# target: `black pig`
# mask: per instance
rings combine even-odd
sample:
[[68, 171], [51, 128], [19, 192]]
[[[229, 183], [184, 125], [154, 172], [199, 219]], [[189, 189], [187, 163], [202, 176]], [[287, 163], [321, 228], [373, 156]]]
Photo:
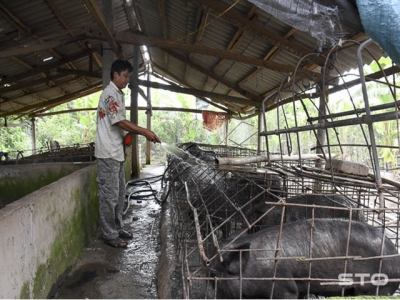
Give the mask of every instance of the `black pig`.
[[[216, 286], [214, 280], [210, 281], [207, 297], [228, 298], [302, 298], [311, 295], [326, 296], [340, 296], [343, 288], [345, 296], [358, 295], [375, 295], [378, 290], [378, 295], [392, 295], [399, 286], [399, 282], [388, 282], [384, 285], [377, 286], [370, 283], [350, 285], [321, 285], [319, 281], [310, 281], [310, 288], [308, 292], [308, 280], [296, 280], [296, 278], [318, 278], [333, 282], [341, 278], [352, 279], [356, 282], [360, 281], [356, 274], [364, 273], [372, 276], [377, 273], [386, 274], [387, 278], [400, 278], [400, 256], [382, 258], [382, 267], [379, 271], [380, 259], [360, 260], [348, 259], [347, 264], [346, 275], [339, 275], [345, 272], [345, 259], [335, 259], [315, 260], [311, 262], [301, 258], [310, 258], [310, 235], [312, 230], [312, 258], [321, 258], [347, 256], [372, 257], [381, 255], [382, 233], [381, 229], [375, 228], [367, 223], [352, 221], [348, 253], [346, 251], [349, 224], [349, 220], [341, 219], [316, 219], [314, 220], [301, 220], [296, 222], [283, 224], [281, 243], [277, 245], [280, 226], [273, 226], [239, 238], [221, 249], [237, 250], [232, 252], [222, 252], [223, 262], [216, 256], [210, 264], [210, 276], [217, 279]], [[399, 254], [391, 241], [385, 237], [383, 255]], [[289, 278], [289, 280], [276, 280], [272, 294], [272, 280], [253, 280], [259, 278], [274, 278], [274, 270], [276, 266], [276, 278]], [[276, 248], [281, 249], [276, 257], [297, 257], [297, 259], [277, 260], [269, 260], [265, 258], [275, 258]], [[253, 278], [248, 280], [242, 279], [242, 295], [240, 295], [240, 284], [239, 275], [243, 278]], [[364, 281], [370, 281], [371, 277], [365, 277]], [[243, 264], [240, 268], [240, 258]]]

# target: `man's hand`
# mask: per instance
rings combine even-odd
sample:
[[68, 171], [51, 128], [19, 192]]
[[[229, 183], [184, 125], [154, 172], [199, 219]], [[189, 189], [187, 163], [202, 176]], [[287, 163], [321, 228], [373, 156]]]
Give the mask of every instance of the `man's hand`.
[[146, 139], [154, 143], [161, 143], [161, 141], [155, 133], [150, 130], [147, 129], [139, 126], [127, 120], [123, 120], [115, 124], [124, 130], [129, 132], [130, 133], [142, 135], [146, 137]]
[[145, 136], [147, 140], [152, 142], [155, 143], [161, 143], [161, 141], [155, 133], [149, 130], [145, 130], [147, 131], [143, 134]]

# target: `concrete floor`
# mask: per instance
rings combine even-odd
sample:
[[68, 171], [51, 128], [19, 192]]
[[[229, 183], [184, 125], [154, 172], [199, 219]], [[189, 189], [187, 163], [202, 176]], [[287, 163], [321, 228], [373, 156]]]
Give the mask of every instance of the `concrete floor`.
[[[159, 229], [161, 214], [161, 207], [154, 199], [131, 205], [125, 216], [125, 229], [131, 231], [135, 237], [129, 243], [127, 248], [123, 249], [114, 248], [104, 243], [99, 229], [95, 239], [84, 250], [81, 258], [62, 282], [55, 292], [49, 297], [57, 299], [99, 298], [106, 299], [158, 299], [156, 283], [156, 271], [160, 253], [160, 242]], [[158, 165], [147, 165], [141, 172], [141, 178], [146, 178], [163, 174], [165, 167]], [[161, 181], [152, 184], [153, 189], [160, 191], [161, 187]]]

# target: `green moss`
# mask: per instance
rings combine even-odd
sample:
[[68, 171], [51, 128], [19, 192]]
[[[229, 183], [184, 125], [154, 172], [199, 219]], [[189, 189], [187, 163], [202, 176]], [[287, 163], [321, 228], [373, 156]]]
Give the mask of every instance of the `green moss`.
[[[46, 298], [59, 277], [77, 261], [88, 242], [93, 236], [97, 229], [98, 211], [98, 203], [96, 177], [96, 172], [89, 172], [86, 180], [82, 180], [81, 185], [72, 191], [70, 197], [74, 200], [75, 208], [72, 219], [62, 222], [57, 233], [57, 238], [52, 245], [51, 250], [46, 262], [38, 266], [33, 283], [32, 298]], [[20, 295], [29, 295], [29, 289], [24, 285]]]
[[39, 169], [37, 172], [28, 172], [22, 176], [14, 177], [9, 177], [7, 176], [3, 177], [0, 183], [0, 189], [2, 192], [0, 198], [0, 208], [29, 194], [41, 188], [42, 187], [52, 183], [68, 175], [77, 170], [77, 168], [81, 168], [81, 166], [69, 165], [61, 165], [60, 169], [59, 167], [55, 168], [51, 166], [47, 167], [44, 171]]
[[30, 295], [29, 290], [29, 283], [27, 282], [25, 282], [22, 287], [21, 290], [20, 297], [18, 298], [23, 299], [28, 299], [30, 298], [29, 293]]

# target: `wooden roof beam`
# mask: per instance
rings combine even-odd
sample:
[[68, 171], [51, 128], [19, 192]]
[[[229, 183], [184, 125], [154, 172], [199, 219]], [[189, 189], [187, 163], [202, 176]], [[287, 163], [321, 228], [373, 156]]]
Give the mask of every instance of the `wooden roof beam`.
[[207, 0], [199, 0], [202, 4], [206, 5], [216, 12], [216, 14], [221, 15], [221, 17], [227, 20], [231, 23], [233, 22], [238, 28], [244, 27], [248, 30], [252, 30], [256, 34], [261, 35], [268, 38], [268, 43], [272, 44], [280, 48], [284, 48], [288, 52], [305, 55], [313, 52], [312, 50], [296, 44], [291, 42], [275, 33], [265, 28], [263, 23], [259, 22], [254, 22], [250, 20], [243, 17], [239, 14], [233, 9], [228, 9], [228, 5], [224, 5], [221, 1]]
[[214, 99], [219, 99], [225, 102], [231, 102], [244, 105], [260, 106], [262, 104], [257, 102], [243, 98], [236, 97], [219, 94], [214, 93], [205, 91], [188, 88], [184, 88], [176, 86], [162, 84], [157, 82], [153, 82], [142, 80], [138, 80], [138, 84], [144, 86], [152, 88], [162, 89], [178, 93], [193, 95], [196, 95], [204, 97], [208, 97]]
[[[20, 27], [29, 32], [32, 32], [30, 28], [12, 12], [7, 8], [4, 4], [0, 3], [1, 6], [0, 6], [2, 10], [6, 12], [9, 17], [17, 24], [17, 28], [21, 28]], [[57, 52], [53, 47], [49, 47], [48, 49], [57, 59], [61, 59], [62, 55]], [[40, 43], [43, 43], [43, 39], [42, 39], [35, 34], [30, 35]], [[47, 74], [43, 73], [42, 72], [42, 77], [47, 77]], [[75, 67], [71, 62], [71, 67], [75, 69]], [[32, 69], [31, 65], [30, 67], [29, 65], [28, 69]]]
[[35, 80], [33, 80], [17, 84], [5, 87], [1, 87], [0, 89], [0, 93], [4, 93], [11, 92], [23, 89], [28, 88], [35, 85], [45, 83], [50, 81], [59, 79], [63, 77], [70, 76], [67, 74], [59, 74], [61, 75], [50, 76], [43, 78]]
[[[239, 28], [236, 32], [227, 48], [227, 51], [233, 52], [237, 50], [242, 44], [249, 32], [241, 28]], [[252, 21], [255, 21], [256, 17], [254, 14], [256, 9], [256, 5], [253, 5], [251, 9], [249, 11], [246, 16], [246, 18]], [[226, 63], [226, 60], [222, 59], [213, 69], [214, 73]], [[221, 81], [217, 81], [217, 84], [215, 85], [213, 91], [217, 87], [220, 82]], [[240, 81], [236, 86], [240, 89], [242, 89], [240, 86]], [[248, 108], [244, 108], [244, 110], [253, 109], [250, 107], [246, 107]], [[260, 100], [258, 101], [262, 102], [263, 98], [259, 96]], [[229, 94], [233, 93], [232, 92], [232, 91], [228, 93]], [[205, 85], [206, 86], [207, 82]]]
[[12, 83], [17, 81], [26, 79], [36, 75], [38, 75], [43, 72], [48, 72], [53, 69], [57, 67], [59, 67], [73, 60], [79, 59], [85, 56], [91, 55], [93, 52], [93, 50], [87, 50], [82, 52], [81, 52], [72, 56], [67, 56], [63, 57], [61, 61], [57, 61], [50, 63], [49, 63], [42, 67], [35, 67], [30, 70], [13, 76], [2, 78], [1, 82], [3, 85], [7, 83]]
[[[131, 8], [133, 13], [133, 8], [128, 5], [128, 1], [127, 0], [123, 0], [123, 4], [125, 12], [128, 22], [129, 26], [131, 31], [133, 31], [137, 30], [137, 25], [134, 21], [132, 17], [132, 14], [130, 10]], [[130, 0], [129, 2], [131, 2]], [[131, 4], [132, 6], [132, 3]]]
[[[268, 52], [264, 58], [264, 60], [268, 61], [269, 60], [273, 60], [282, 50], [282, 49], [276, 46], [273, 46], [271, 50], [269, 51]], [[262, 68], [258, 67], [255, 71], [250, 74], [245, 78], [241, 81], [240, 81], [239, 85], [243, 85], [244, 84], [255, 76], [262, 71]], [[295, 28], [292, 28], [289, 32], [285, 34], [284, 38], [288, 39], [291, 36], [297, 31]]]
[[65, 45], [69, 43], [76, 42], [85, 38], [85, 36], [83, 35], [79, 35], [68, 39], [63, 39], [55, 40], [48, 42], [41, 43], [30, 45], [18, 46], [9, 48], [4, 50], [0, 50], [0, 58], [4, 58], [19, 55], [21, 55], [33, 53], [39, 51], [46, 50], [50, 48], [54, 48], [60, 46]]
[[47, 101], [34, 104], [33, 105], [29, 105], [13, 111], [0, 113], [0, 117], [5, 117], [11, 115], [15, 115], [28, 114], [34, 111], [39, 108], [45, 108], [39, 111], [43, 111], [48, 110], [50, 106], [53, 107], [87, 95], [89, 95], [102, 89], [102, 83], [86, 87], [75, 92]]
[[[218, 104], [211, 101], [204, 97], [199, 96], [196, 98], [198, 98], [211, 105], [217, 108], [227, 112], [230, 112], [230, 110], [224, 106], [222, 106]], [[172, 74], [171, 74], [165, 69], [153, 63], [154, 67], [163, 73], [166, 74], [177, 81], [180, 81]], [[153, 74], [152, 75], [172, 85], [175, 85], [179, 86], [177, 84], [168, 80], [157, 73], [153, 72]], [[183, 80], [181, 83], [188, 87], [193, 88], [191, 85], [187, 83]]]
[[[223, 110], [225, 110], [226, 109], [222, 108], [217, 104], [221, 104], [227, 107], [233, 112], [247, 113], [233, 103], [223, 101], [217, 97], [212, 97], [215, 95], [220, 95], [211, 92], [207, 92], [209, 96], [200, 95], [191, 93], [188, 93], [199, 98], [209, 97], [210, 98], [217, 103], [209, 103]], [[164, 68], [153, 62], [153, 66], [158, 69], [162, 72], [173, 78], [178, 82], [180, 82], [186, 86], [191, 87], [191, 85], [185, 82], [186, 81], [179, 78], [178, 78], [169, 72]], [[190, 90], [194, 91], [198, 90], [192, 89]], [[248, 105], [253, 105], [257, 103], [252, 103], [254, 104], [250, 104]], [[205, 101], [208, 102], [210, 101]]]
[[263, 98], [257, 95], [242, 89], [236, 85], [227, 80], [222, 77], [218, 76], [214, 73], [209, 71], [203, 67], [177, 53], [172, 50], [166, 49], [163, 51], [165, 51], [170, 55], [181, 61], [192, 68], [221, 83], [225, 85], [231, 89], [245, 97], [255, 101], [262, 102]]
[[[286, 65], [270, 61], [266, 61], [259, 58], [246, 56], [221, 50], [199, 45], [195, 45], [152, 37], [148, 37], [138, 34], [118, 33], [114, 33], [115, 40], [122, 43], [144, 45], [148, 47], [154, 47], [174, 49], [203, 54], [244, 63], [258, 67], [266, 68], [280, 72], [289, 73], [296, 71], [296, 66]], [[94, 29], [89, 29], [87, 34], [89, 38], [104, 39], [101, 33]], [[310, 75], [319, 78], [320, 74], [303, 69], [299, 69]]]
[[[62, 25], [73, 38], [77, 36], [76, 35], [58, 9], [55, 4], [53, 0], [46, 0], [49, 6], [59, 21]], [[90, 49], [91, 47], [90, 43], [85, 44], [79, 39], [78, 38], [77, 42], [79, 46], [83, 49]], [[95, 52], [92, 53], [94, 59], [99, 67], [101, 68], [102, 64], [101, 60]]]
[[102, 13], [95, 0], [82, 0], [85, 5], [96, 22], [100, 29], [102, 34], [106, 40], [110, 45], [114, 53], [119, 57], [124, 57], [122, 51], [120, 51], [118, 46], [104, 17]]

